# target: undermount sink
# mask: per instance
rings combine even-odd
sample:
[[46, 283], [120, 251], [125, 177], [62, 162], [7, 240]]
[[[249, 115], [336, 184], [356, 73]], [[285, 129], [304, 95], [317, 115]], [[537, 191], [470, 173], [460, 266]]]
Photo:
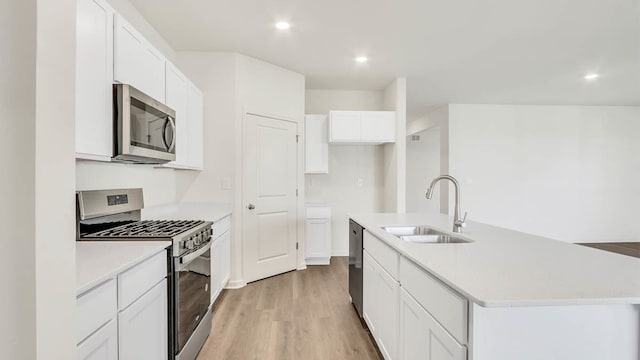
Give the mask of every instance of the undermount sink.
[[382, 229], [404, 241], [416, 243], [432, 244], [447, 243], [470, 243], [471, 241], [438, 231], [425, 226], [384, 226]]

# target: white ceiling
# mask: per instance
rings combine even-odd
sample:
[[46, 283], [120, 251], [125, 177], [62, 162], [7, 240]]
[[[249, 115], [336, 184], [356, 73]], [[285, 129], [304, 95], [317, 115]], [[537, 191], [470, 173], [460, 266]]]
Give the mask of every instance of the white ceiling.
[[[279, 0], [170, 0], [130, 0], [175, 50], [236, 51], [305, 74], [308, 88], [347, 89], [381, 89], [395, 77], [407, 76], [409, 115], [417, 116], [434, 104], [457, 103], [640, 105], [640, 0]], [[291, 21], [292, 27], [287, 31], [276, 31], [274, 23], [281, 20]], [[587, 82], [581, 78], [587, 72], [601, 72], [601, 78], [594, 82]], [[352, 59], [362, 53], [371, 59], [367, 64], [356, 64]]]

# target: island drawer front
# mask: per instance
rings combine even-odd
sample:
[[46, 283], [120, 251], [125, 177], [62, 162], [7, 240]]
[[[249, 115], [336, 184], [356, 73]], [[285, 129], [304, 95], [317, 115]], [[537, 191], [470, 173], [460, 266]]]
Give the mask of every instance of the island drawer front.
[[162, 279], [167, 276], [167, 256], [166, 251], [163, 251], [142, 262], [130, 269], [118, 275], [118, 310], [122, 310], [129, 306], [134, 301], [144, 294]]
[[231, 216], [227, 216], [213, 223], [212, 228], [213, 234], [211, 238], [216, 239], [225, 233], [230, 230], [231, 220]]
[[400, 261], [400, 282], [402, 287], [409, 293], [461, 344], [467, 345], [468, 323], [468, 303], [467, 299], [448, 287], [430, 274], [406, 258], [402, 257]]
[[373, 235], [369, 232], [365, 230], [363, 240], [363, 248], [366, 249], [373, 258], [396, 280], [398, 280], [399, 254], [395, 250]]
[[91, 334], [112, 319], [116, 317], [117, 311], [117, 288], [115, 279], [111, 279], [106, 282], [84, 293], [77, 298], [77, 328], [76, 343], [79, 343], [85, 339]]

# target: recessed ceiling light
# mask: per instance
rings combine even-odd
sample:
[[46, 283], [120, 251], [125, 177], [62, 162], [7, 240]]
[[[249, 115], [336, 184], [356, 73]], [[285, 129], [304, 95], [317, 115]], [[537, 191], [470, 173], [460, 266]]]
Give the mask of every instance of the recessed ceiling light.
[[366, 63], [368, 60], [369, 59], [365, 56], [360, 56], [355, 58], [355, 61], [359, 63]]
[[590, 81], [598, 79], [601, 76], [597, 73], [589, 73], [591, 74], [586, 74], [584, 77], [584, 79]]
[[286, 30], [290, 28], [291, 27], [290, 23], [282, 21], [281, 22], [277, 22], [275, 25], [276, 28], [280, 30]]

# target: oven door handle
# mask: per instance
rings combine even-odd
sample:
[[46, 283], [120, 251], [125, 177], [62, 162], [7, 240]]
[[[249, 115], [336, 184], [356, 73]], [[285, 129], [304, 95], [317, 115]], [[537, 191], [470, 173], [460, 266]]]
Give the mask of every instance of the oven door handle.
[[179, 265], [180, 269], [178, 270], [181, 270], [184, 265], [186, 265], [195, 259], [199, 257], [211, 248], [211, 241], [208, 243], [203, 247], [197, 250], [182, 257], [180, 257]]

